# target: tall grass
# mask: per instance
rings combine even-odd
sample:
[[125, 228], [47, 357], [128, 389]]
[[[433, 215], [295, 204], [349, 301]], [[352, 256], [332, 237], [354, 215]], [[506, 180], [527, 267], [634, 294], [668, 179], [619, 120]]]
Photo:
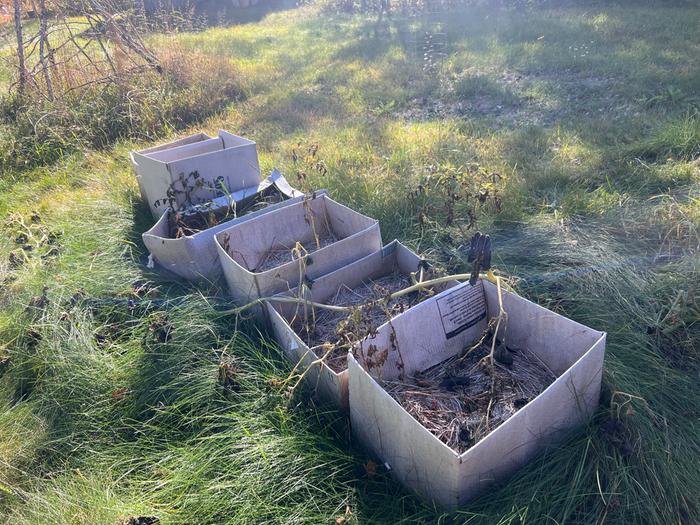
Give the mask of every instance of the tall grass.
[[53, 163], [74, 151], [106, 148], [120, 139], [152, 140], [188, 126], [221, 110], [228, 104], [245, 96], [246, 82], [240, 71], [228, 59], [185, 50], [177, 44], [158, 50], [160, 71], [123, 71], [115, 78], [105, 83], [86, 65], [77, 64], [72, 68], [62, 68], [54, 72], [54, 89], [62, 94], [53, 101], [44, 99], [38, 94], [21, 99], [11, 94], [0, 99], [0, 125], [5, 128], [0, 140], [0, 167], [4, 170], [20, 170]]
[[[21, 383], [22, 401], [6, 414], [14, 444], [34, 426], [32, 450], [6, 453], [14, 475], [2, 479], [14, 495], [5, 499], [12, 523], [61, 523], [68, 515], [96, 523], [113, 523], [129, 515], [157, 515], [166, 523], [320, 523], [344, 516], [347, 504], [357, 522], [435, 522], [441, 515], [401, 490], [385, 472], [369, 476], [362, 465], [370, 458], [353, 443], [343, 415], [310, 402], [304, 391], [288, 401], [283, 384], [289, 369], [278, 350], [250, 326], [212, 315], [210, 301], [198, 295], [179, 295], [170, 303], [147, 298], [131, 307], [125, 299], [79, 302], [73, 307], [58, 295], [45, 311], [28, 314], [42, 338], [13, 345], [11, 368], [1, 380], [6, 389]], [[521, 290], [545, 305], [609, 332], [604, 401], [592, 425], [551, 449], [494, 492], [449, 517], [452, 522], [519, 523], [528, 516], [552, 516], [555, 520], [588, 523], [602, 518], [627, 523], [671, 522], [684, 512], [691, 516], [697, 473], [690, 459], [699, 452], [695, 390], [695, 376], [674, 365], [678, 356], [691, 366], [693, 355], [669, 356], [665, 351], [679, 352], [679, 346], [661, 343], [646, 329], [666, 317], [671, 290], [692, 286], [698, 269], [625, 265], [626, 250], [610, 236], [552, 226], [526, 228], [521, 237], [496, 237], [503, 270], [511, 269], [512, 261], [527, 261]], [[225, 388], [218, 379], [221, 363], [233, 364], [233, 386]], [[691, 305], [683, 301], [678, 315], [692, 325]], [[572, 263], [591, 271], [565, 273]], [[619, 429], [609, 430], [608, 420], [621, 421]], [[697, 326], [689, 336], [697, 341]]]

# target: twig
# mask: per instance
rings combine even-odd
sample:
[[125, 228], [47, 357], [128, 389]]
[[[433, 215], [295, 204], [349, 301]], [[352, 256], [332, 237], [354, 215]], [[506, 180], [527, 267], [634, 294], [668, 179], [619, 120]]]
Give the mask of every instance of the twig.
[[[333, 350], [333, 346], [329, 344], [327, 349], [323, 356], [315, 360], [307, 366], [303, 372], [299, 376], [297, 380], [294, 385], [290, 388], [288, 392], [290, 397], [292, 397], [294, 392], [304, 378], [307, 374], [315, 365], [319, 365], [324, 363], [325, 359], [330, 355]], [[290, 373], [287, 379], [284, 383], [286, 384], [294, 375], [296, 371], [303, 361], [301, 358]], [[308, 355], [308, 352], [312, 352], [313, 354], [313, 349], [308, 349], [310, 350], [304, 355]]]
[[[490, 368], [491, 384], [491, 398], [486, 413], [485, 423], [488, 431], [489, 423], [490, 413], [493, 402], [493, 398], [495, 394], [495, 360], [494, 358], [496, 346], [501, 320], [507, 315], [503, 307], [501, 286], [500, 281], [500, 277], [496, 276], [496, 282], [498, 295], [499, 311], [492, 339], [490, 352], [488, 356]], [[505, 336], [502, 341], [502, 345], [505, 345]]]

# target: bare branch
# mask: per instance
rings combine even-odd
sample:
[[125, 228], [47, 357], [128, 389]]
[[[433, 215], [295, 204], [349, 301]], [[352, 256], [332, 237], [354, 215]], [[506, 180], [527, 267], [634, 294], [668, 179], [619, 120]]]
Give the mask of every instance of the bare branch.
[[23, 39], [21, 0], [13, 0], [14, 6], [14, 12], [15, 30], [17, 42], [17, 52], [19, 76], [18, 94], [21, 99], [25, 94], [27, 81], [27, 74], [25, 62]]

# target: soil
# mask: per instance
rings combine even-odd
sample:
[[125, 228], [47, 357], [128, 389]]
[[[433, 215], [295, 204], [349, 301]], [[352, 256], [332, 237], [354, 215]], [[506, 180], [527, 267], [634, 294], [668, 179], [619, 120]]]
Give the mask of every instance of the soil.
[[[250, 271], [258, 273], [273, 269], [284, 264], [295, 260], [298, 258], [292, 253], [297, 243], [293, 242], [283, 247], [276, 246], [263, 255], [260, 262], [256, 268]], [[318, 244], [315, 239], [303, 242], [298, 241], [303, 248], [302, 254], [310, 254], [333, 243], [338, 242], [339, 239], [331, 233], [326, 233], [318, 237]]]
[[199, 232], [266, 207], [270, 205], [284, 201], [285, 197], [278, 191], [268, 188], [269, 189], [237, 203], [235, 212], [229, 205], [213, 209], [208, 204], [198, 205], [182, 211], [171, 213], [169, 223], [169, 237], [174, 239], [193, 235]]
[[548, 387], [557, 378], [534, 354], [525, 350], [507, 349], [513, 361], [511, 365], [506, 366], [496, 362], [494, 368], [493, 397], [491, 393], [491, 378], [488, 357], [491, 344], [488, 340], [467, 353], [463, 359], [458, 356], [453, 357], [404, 381], [383, 381], [383, 387], [395, 399], [419, 422], [445, 443], [458, 453], [464, 452], [508, 419]]
[[[347, 327], [355, 328], [354, 323], [344, 323], [351, 318], [347, 313], [319, 309], [315, 310], [315, 322], [305, 327], [300, 319], [294, 325], [295, 331], [311, 347], [316, 347], [325, 343], [336, 345], [326, 358], [325, 363], [336, 372], [343, 372], [347, 367], [346, 358], [349, 345], [367, 335], [356, 330], [345, 331]], [[410, 276], [398, 272], [394, 272], [383, 277], [368, 281], [355, 288], [349, 288], [343, 284], [334, 297], [324, 303], [337, 306], [356, 306], [365, 305], [377, 301], [390, 294], [411, 286]], [[387, 312], [393, 317], [416, 304], [426, 297], [425, 292], [414, 292], [390, 301], [387, 305], [377, 304], [362, 311], [362, 318], [367, 321], [366, 330], [376, 329], [388, 320]], [[317, 354], [326, 352], [320, 350]]]

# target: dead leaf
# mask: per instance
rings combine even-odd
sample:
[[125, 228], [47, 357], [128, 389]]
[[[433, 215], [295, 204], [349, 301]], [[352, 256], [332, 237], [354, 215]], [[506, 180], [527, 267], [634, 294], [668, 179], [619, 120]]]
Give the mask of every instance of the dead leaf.
[[348, 504], [346, 507], [344, 515], [340, 515], [336, 516], [335, 521], [337, 525], [342, 525], [348, 523], [349, 519], [352, 517], [352, 513]]
[[377, 464], [371, 460], [368, 460], [364, 465], [365, 472], [368, 477], [371, 477], [377, 474]]
[[124, 521], [122, 525], [156, 525], [160, 523], [159, 517], [151, 516], [144, 516], [136, 517], [132, 516]]
[[112, 392], [111, 396], [113, 400], [118, 401], [122, 400], [128, 392], [128, 388], [126, 387], [122, 387], [117, 389]]

